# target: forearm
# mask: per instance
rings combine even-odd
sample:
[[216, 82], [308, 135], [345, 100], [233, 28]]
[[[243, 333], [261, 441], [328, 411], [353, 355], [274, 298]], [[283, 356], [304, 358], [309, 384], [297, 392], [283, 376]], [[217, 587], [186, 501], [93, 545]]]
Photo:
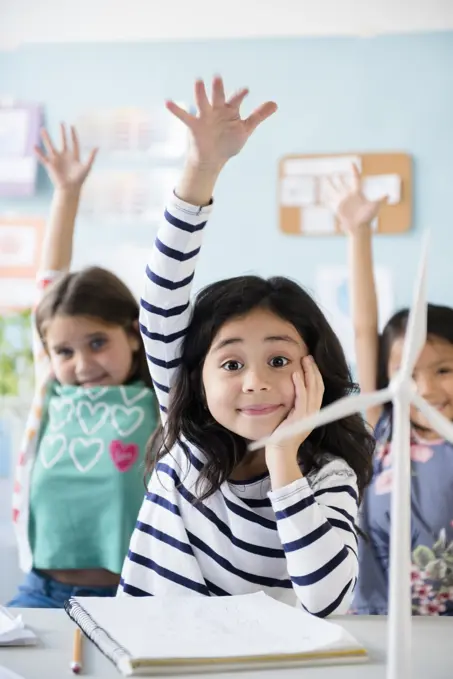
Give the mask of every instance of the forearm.
[[56, 188], [53, 195], [49, 219], [42, 250], [40, 265], [41, 271], [64, 271], [69, 269], [71, 264], [75, 224], [80, 198], [80, 188], [66, 189]]
[[188, 160], [185, 165], [181, 178], [177, 185], [175, 192], [178, 198], [192, 205], [201, 207], [209, 204], [212, 198], [216, 182], [222, 169], [222, 165], [210, 165], [193, 162]]
[[378, 319], [377, 299], [373, 265], [371, 229], [369, 225], [364, 225], [349, 235], [349, 264], [353, 322], [355, 332], [372, 329], [377, 331]]
[[358, 571], [357, 548], [357, 540], [354, 524], [357, 513], [356, 485], [344, 477], [330, 478], [331, 487], [314, 492], [306, 479], [302, 479], [269, 495], [277, 518], [277, 526], [286, 557], [288, 570], [296, 595], [307, 610], [314, 614], [323, 616], [347, 610], [356, 581]]

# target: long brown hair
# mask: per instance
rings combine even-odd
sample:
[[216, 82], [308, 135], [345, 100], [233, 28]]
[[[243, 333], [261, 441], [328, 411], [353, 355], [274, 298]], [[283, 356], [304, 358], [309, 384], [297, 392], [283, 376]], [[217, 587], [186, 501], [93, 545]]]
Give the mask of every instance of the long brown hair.
[[45, 332], [47, 324], [57, 315], [76, 316], [84, 316], [98, 319], [107, 324], [122, 327], [126, 333], [137, 335], [139, 339], [139, 346], [133, 365], [133, 372], [129, 381], [142, 380], [147, 386], [152, 387], [152, 383], [147, 364], [145, 351], [137, 326], [139, 315], [139, 306], [129, 288], [113, 273], [100, 267], [90, 267], [77, 272], [63, 274], [53, 283], [49, 286], [35, 311], [36, 328], [45, 347]]
[[[323, 406], [328, 405], [358, 389], [353, 383], [340, 342], [316, 303], [298, 284], [284, 277], [265, 279], [255, 276], [241, 276], [212, 284], [200, 291], [195, 300], [192, 319], [184, 339], [181, 363], [176, 381], [173, 386], [165, 429], [159, 426], [149, 443], [147, 453], [147, 472], [151, 473], [162, 457], [170, 451], [181, 435], [205, 454], [208, 460], [200, 473], [200, 478], [207, 482], [207, 489], [199, 499], [204, 500], [218, 490], [247, 452], [247, 442], [243, 438], [219, 424], [206, 407], [202, 378], [203, 365], [210, 346], [223, 324], [233, 318], [243, 316], [257, 308], [266, 309], [293, 324], [303, 339], [321, 371], [325, 387]], [[371, 479], [374, 439], [368, 431], [360, 414], [354, 414], [314, 430], [299, 448], [299, 461], [305, 475], [319, 466], [320, 454], [327, 452], [344, 459], [356, 473], [360, 497]]]

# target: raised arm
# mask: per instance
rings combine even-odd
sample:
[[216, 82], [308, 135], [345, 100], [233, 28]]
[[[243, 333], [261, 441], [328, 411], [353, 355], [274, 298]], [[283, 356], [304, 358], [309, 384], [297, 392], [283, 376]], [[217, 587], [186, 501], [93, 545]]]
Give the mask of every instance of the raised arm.
[[191, 115], [173, 102], [167, 102], [167, 109], [187, 126], [189, 133], [189, 148], [184, 170], [173, 197], [167, 206], [163, 223], [158, 232], [146, 271], [145, 286], [141, 303], [140, 326], [146, 350], [150, 371], [159, 401], [163, 420], [167, 409], [169, 393], [179, 366], [182, 342], [191, 318], [190, 293], [197, 259], [201, 245], [203, 230], [210, 213], [214, 187], [221, 171], [231, 157], [238, 154], [256, 127], [276, 110], [276, 105], [269, 101], [244, 120], [240, 118], [239, 108], [249, 90], [244, 89], [226, 100], [222, 78], [213, 79], [211, 102], [207, 96], [204, 83], [198, 80], [195, 85], [195, 99], [198, 115]]
[[[377, 371], [379, 338], [378, 321], [378, 310], [372, 251], [372, 223], [386, 199], [371, 201], [364, 196], [361, 186], [361, 179], [357, 168], [353, 166], [354, 180], [352, 189], [343, 191], [339, 198], [337, 213], [341, 225], [348, 236], [348, 258], [349, 278], [358, 378], [361, 390], [366, 393], [374, 391], [377, 386]], [[371, 408], [365, 413], [368, 423], [375, 427], [381, 413], [381, 406]]]
[[[70, 269], [75, 224], [82, 186], [90, 171], [96, 155], [96, 150], [91, 151], [86, 162], [80, 161], [79, 141], [74, 127], [70, 129], [71, 142], [68, 142], [65, 124], [60, 125], [61, 149], [57, 149], [46, 130], [42, 131], [43, 150], [36, 148], [36, 154], [47, 172], [54, 188], [49, 218], [45, 233], [37, 279], [37, 291], [36, 304], [38, 304], [47, 286], [61, 273]], [[34, 353], [35, 371], [39, 383], [48, 371], [48, 361], [38, 335], [34, 330], [33, 348]]]

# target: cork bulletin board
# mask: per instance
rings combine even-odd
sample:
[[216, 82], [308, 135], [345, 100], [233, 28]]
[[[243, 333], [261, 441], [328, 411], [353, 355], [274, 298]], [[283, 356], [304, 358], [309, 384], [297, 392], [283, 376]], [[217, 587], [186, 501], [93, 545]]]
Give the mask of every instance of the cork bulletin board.
[[362, 173], [364, 193], [371, 199], [376, 199], [384, 195], [389, 195], [389, 203], [381, 208], [379, 217], [373, 225], [377, 233], [386, 234], [395, 234], [405, 232], [411, 228], [412, 216], [412, 161], [410, 155], [403, 153], [351, 153], [346, 154], [292, 155], [284, 156], [279, 162], [278, 191], [279, 228], [283, 233], [304, 236], [341, 235], [341, 230], [327, 198], [326, 178], [334, 178], [340, 176], [348, 180], [351, 175], [351, 164], [355, 163]]

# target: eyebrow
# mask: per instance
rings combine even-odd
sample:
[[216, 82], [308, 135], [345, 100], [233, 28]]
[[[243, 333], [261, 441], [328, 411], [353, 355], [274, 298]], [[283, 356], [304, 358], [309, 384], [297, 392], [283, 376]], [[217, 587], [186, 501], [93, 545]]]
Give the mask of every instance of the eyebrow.
[[[241, 338], [237, 337], [233, 337], [229, 338], [226, 338], [216, 343], [213, 347], [213, 351], [218, 351], [226, 347], [231, 345], [243, 343], [245, 341]], [[296, 341], [295, 339], [288, 335], [272, 335], [264, 338], [264, 342], [287, 342], [295, 345], [300, 347], [300, 342]]]

